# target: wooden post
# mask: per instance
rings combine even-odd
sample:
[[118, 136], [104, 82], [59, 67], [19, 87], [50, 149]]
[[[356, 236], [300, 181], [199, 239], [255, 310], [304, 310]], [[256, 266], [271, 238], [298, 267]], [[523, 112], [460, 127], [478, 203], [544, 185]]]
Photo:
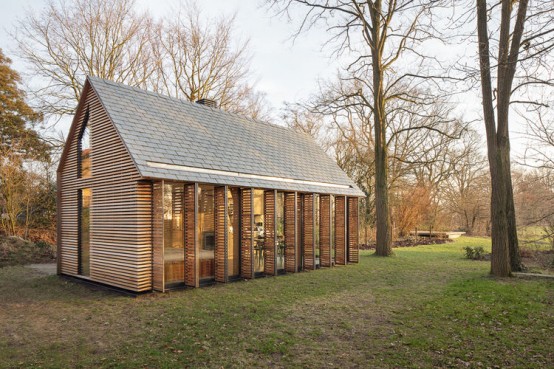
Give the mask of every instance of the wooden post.
[[284, 208], [285, 206], [284, 215], [285, 249], [285, 271], [293, 273], [298, 271], [297, 264], [297, 251], [298, 245], [297, 228], [297, 193], [289, 193], [284, 193]]
[[227, 186], [214, 187], [215, 226], [215, 251], [214, 249], [215, 257], [215, 279], [217, 282], [226, 283], [228, 280], [228, 239], [227, 226], [228, 228], [227, 219], [228, 204], [227, 193], [228, 189]]
[[346, 196], [336, 196], [335, 201], [335, 245], [336, 249], [335, 262], [338, 265], [345, 265], [347, 260], [346, 251], [346, 245], [347, 239], [346, 235], [347, 231], [346, 222]]
[[359, 245], [358, 222], [359, 218], [358, 211], [358, 201], [359, 201], [357, 197], [349, 197], [348, 200], [348, 262], [353, 263], [359, 263]]
[[198, 210], [198, 184], [185, 184], [185, 219], [184, 223], [185, 237], [185, 285], [192, 287], [199, 287], [199, 258], [197, 254], [197, 232]]
[[304, 204], [303, 213], [303, 230], [304, 238], [303, 236], [304, 246], [304, 269], [309, 270], [315, 270], [316, 266], [315, 253], [315, 240], [314, 217], [315, 208], [314, 205], [314, 194], [305, 194], [303, 204]]
[[320, 242], [320, 261], [322, 267], [330, 267], [331, 265], [331, 221], [331, 213], [330, 215], [331, 207], [331, 195], [320, 195], [320, 220], [319, 224]]
[[254, 224], [253, 199], [253, 194], [254, 192], [252, 188], [242, 189], [241, 198], [241, 273], [241, 277], [244, 278], [250, 279], [254, 278], [254, 266], [253, 253], [254, 235], [253, 228]]

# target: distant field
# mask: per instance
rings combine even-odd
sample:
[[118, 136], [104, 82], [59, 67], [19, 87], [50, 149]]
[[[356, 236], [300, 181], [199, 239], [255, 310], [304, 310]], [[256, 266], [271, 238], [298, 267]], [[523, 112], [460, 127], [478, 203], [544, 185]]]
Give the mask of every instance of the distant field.
[[426, 368], [433, 367], [486, 368], [547, 368], [554, 362], [552, 343], [554, 336], [554, 282], [541, 280], [493, 279], [488, 276], [489, 262], [464, 260], [462, 246], [490, 246], [489, 239], [463, 237], [450, 244], [395, 249], [395, 256], [386, 259], [372, 256], [370, 251], [362, 252], [360, 264], [212, 287], [130, 298], [67, 281], [54, 276], [46, 277], [24, 267], [0, 267], [0, 368], [252, 368]]

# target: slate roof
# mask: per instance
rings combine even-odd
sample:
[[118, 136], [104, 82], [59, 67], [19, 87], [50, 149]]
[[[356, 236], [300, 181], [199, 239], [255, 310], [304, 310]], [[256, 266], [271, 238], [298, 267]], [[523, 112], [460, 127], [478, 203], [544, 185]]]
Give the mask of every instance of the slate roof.
[[356, 196], [365, 195], [338, 166], [308, 135], [297, 133], [287, 128], [267, 123], [252, 120], [211, 107], [161, 95], [94, 77], [87, 78], [115, 126], [142, 176], [151, 178], [285, 190]]

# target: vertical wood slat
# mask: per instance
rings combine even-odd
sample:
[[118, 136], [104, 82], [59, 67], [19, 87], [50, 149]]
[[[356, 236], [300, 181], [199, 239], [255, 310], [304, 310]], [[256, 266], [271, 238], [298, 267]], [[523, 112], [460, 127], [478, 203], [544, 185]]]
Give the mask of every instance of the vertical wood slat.
[[152, 231], [153, 247], [153, 274], [152, 279], [153, 289], [161, 292], [165, 292], [164, 253], [164, 232], [163, 209], [164, 190], [163, 181], [155, 181], [153, 184], [153, 196], [152, 223], [153, 227]]
[[358, 198], [354, 197], [349, 197], [348, 200], [348, 262], [353, 263], [359, 263], [359, 244], [358, 240], [359, 236], [358, 231]]
[[330, 203], [331, 199], [331, 195], [320, 195], [320, 221], [319, 225], [320, 231], [320, 261], [322, 267], [331, 267], [331, 216], [330, 212], [331, 210], [331, 205]]
[[253, 229], [254, 218], [253, 211], [253, 189], [241, 189], [241, 266], [241, 277], [249, 279], [254, 278], [253, 245], [253, 238], [254, 234]]
[[297, 194], [288, 192], [284, 194], [284, 223], [285, 245], [285, 270], [292, 273], [297, 271], [297, 229], [296, 202]]
[[215, 262], [215, 281], [225, 283], [228, 281], [228, 264], [228, 243], [227, 236], [228, 238], [227, 229], [227, 186], [214, 187], [215, 226], [215, 248], [214, 252]]
[[304, 269], [309, 270], [314, 270], [316, 267], [315, 259], [314, 214], [314, 194], [304, 194], [303, 199], [303, 230], [304, 252]]
[[336, 250], [335, 259], [335, 263], [338, 265], [345, 265], [347, 256], [346, 253], [346, 245], [347, 241], [346, 234], [346, 196], [335, 196], [335, 246]]
[[185, 285], [192, 287], [199, 287], [199, 280], [198, 273], [199, 273], [197, 253], [197, 233], [196, 229], [197, 221], [197, 211], [196, 213], [198, 198], [198, 184], [185, 184], [185, 196], [184, 200], [185, 206], [184, 231], [185, 231]]
[[276, 267], [276, 254], [277, 256], [276, 247], [276, 234], [275, 230], [276, 224], [276, 190], [264, 191], [264, 234], [264, 273], [267, 275], [276, 275], [277, 270]]

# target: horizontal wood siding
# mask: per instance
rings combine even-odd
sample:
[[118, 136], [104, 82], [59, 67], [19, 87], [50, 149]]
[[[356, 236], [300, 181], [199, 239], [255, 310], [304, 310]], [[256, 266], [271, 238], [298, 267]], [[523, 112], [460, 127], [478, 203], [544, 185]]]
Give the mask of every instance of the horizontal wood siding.
[[358, 223], [358, 198], [353, 197], [349, 197], [348, 200], [348, 262], [353, 263], [359, 263], [359, 246]]
[[[61, 273], [78, 277], [78, 193], [80, 189], [88, 188], [92, 189], [90, 236], [90, 280], [138, 292], [152, 289], [152, 244], [151, 207], [152, 191], [150, 183], [140, 181], [139, 174], [116, 130], [93, 90], [89, 88], [84, 94], [85, 98], [77, 114], [74, 127], [68, 140], [68, 154], [60, 171], [60, 227]], [[90, 178], [78, 178], [78, 142], [87, 106], [89, 110], [88, 126], [90, 130], [92, 174]]]
[[346, 234], [346, 198], [343, 196], [335, 196], [335, 249], [336, 247], [335, 263], [338, 265], [346, 265], [346, 241], [347, 243]]
[[320, 247], [321, 267], [331, 267], [331, 219], [330, 212], [331, 208], [330, 204], [331, 196], [329, 195], [320, 195], [320, 221], [319, 225], [320, 229]]
[[267, 275], [276, 275], [276, 234], [275, 229], [276, 223], [276, 191], [273, 190], [269, 190], [264, 192], [264, 235], [264, 273]]
[[291, 193], [289, 192], [284, 194], [284, 222], [285, 244], [285, 268], [286, 272], [297, 272], [297, 228], [296, 205], [296, 193]]
[[215, 216], [215, 248], [214, 252], [215, 260], [215, 281], [224, 283], [227, 282], [227, 186], [221, 186], [219, 187], [215, 187], [214, 192], [215, 200], [214, 198]]
[[253, 248], [253, 189], [241, 189], [241, 256], [240, 260], [241, 266], [241, 277], [244, 278], [250, 279], [254, 277]]

